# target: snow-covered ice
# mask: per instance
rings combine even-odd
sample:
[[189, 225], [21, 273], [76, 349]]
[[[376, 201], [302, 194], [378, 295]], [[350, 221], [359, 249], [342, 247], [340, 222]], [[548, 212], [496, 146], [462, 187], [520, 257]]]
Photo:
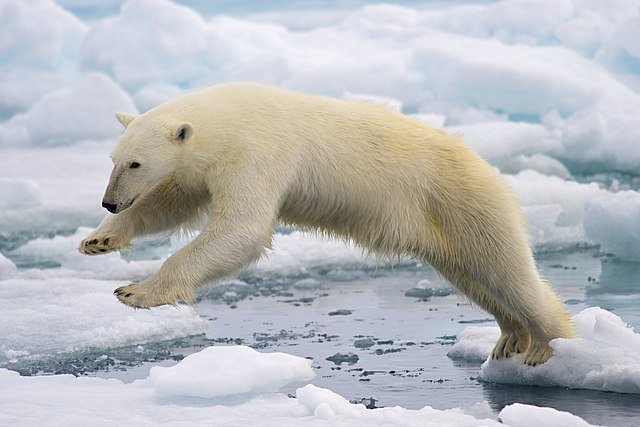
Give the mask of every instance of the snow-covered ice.
[[290, 382], [308, 381], [314, 376], [307, 359], [279, 353], [261, 353], [243, 346], [210, 347], [192, 355], [170, 368], [153, 367], [148, 378], [128, 384], [116, 379], [78, 378], [68, 375], [37, 377], [22, 377], [11, 371], [0, 368], [0, 383], [10, 392], [0, 402], [0, 422], [4, 425], [27, 425], [60, 424], [67, 426], [86, 425], [87, 420], [96, 425], [156, 425], [160, 424], [241, 426], [363, 426], [368, 425], [405, 426], [534, 426], [533, 421], [568, 427], [581, 427], [590, 425], [578, 417], [554, 409], [517, 405], [505, 408], [500, 414], [504, 423], [489, 419], [479, 419], [460, 410], [437, 410], [427, 406], [419, 410], [409, 410], [399, 407], [380, 408], [369, 410], [362, 405], [353, 404], [334, 392], [308, 384], [297, 389], [293, 398], [276, 391]]
[[0, 274], [4, 275], [8, 269], [10, 277], [0, 281], [0, 361], [12, 359], [17, 352], [22, 356], [32, 356], [45, 357], [56, 354], [91, 348], [110, 348], [202, 333], [207, 330], [207, 322], [198, 316], [194, 309], [185, 307], [178, 310], [167, 307], [158, 310], [133, 312], [115, 301], [111, 294], [117, 282], [102, 281], [65, 277], [41, 277], [30, 279], [19, 279], [11, 268], [5, 268], [5, 260], [0, 259]]
[[565, 387], [576, 389], [589, 389], [625, 393], [640, 394], [640, 335], [636, 333], [616, 315], [597, 307], [591, 307], [575, 315], [573, 320], [578, 336], [573, 339], [555, 339], [551, 343], [555, 353], [549, 361], [537, 367], [530, 367], [523, 364], [521, 355], [504, 360], [488, 359], [492, 347], [499, 336], [499, 329], [494, 327], [469, 326], [459, 334], [458, 340], [449, 353], [451, 358], [471, 360], [487, 359], [480, 370], [480, 378], [485, 381], [512, 384]]
[[148, 379], [153, 385], [157, 394], [161, 396], [183, 396], [210, 399], [215, 397], [276, 392], [282, 387], [294, 381], [304, 381], [312, 379], [315, 375], [310, 365], [311, 361], [284, 353], [272, 353], [260, 354], [254, 349], [244, 346], [229, 347], [225, 346], [216, 346], [207, 348], [197, 353], [188, 356], [177, 365], [169, 367], [152, 367]]
[[[251, 9], [233, 9], [233, 14], [197, 13], [201, 3], [137, 0], [96, 5], [61, 2], [67, 10], [50, 0], [27, 2], [7, 0], [0, 8], [5, 35], [0, 51], [0, 147], [66, 145], [88, 140], [110, 140], [101, 144], [108, 149], [120, 129], [112, 114], [115, 110], [143, 111], [190, 88], [232, 80], [250, 79], [336, 96], [374, 98], [462, 133], [473, 147], [505, 173], [515, 174], [526, 169], [570, 180], [572, 172], [613, 170], [636, 173], [640, 165], [639, 134], [635, 121], [640, 114], [638, 50], [634, 48], [635, 23], [640, 19], [639, 9], [621, 0], [606, 9], [589, 0], [538, 1], [534, 7], [529, 0], [418, 8], [394, 5], [356, 3], [325, 21], [299, 26], [300, 13], [276, 9], [272, 15], [251, 15]], [[575, 224], [555, 224], [552, 204], [531, 210], [534, 243], [554, 248], [577, 244], [606, 244], [597, 232], [585, 235], [582, 225], [584, 201], [575, 201]], [[43, 215], [42, 209], [22, 207], [31, 222]], [[44, 210], [64, 226], [61, 210]], [[637, 254], [613, 253], [623, 260], [639, 260]], [[8, 223], [22, 222], [13, 212], [5, 214]], [[1, 203], [16, 203], [14, 196]], [[461, 25], [472, 17], [473, 25]], [[46, 199], [51, 192], [40, 190]], [[16, 179], [10, 172], [5, 178]]]

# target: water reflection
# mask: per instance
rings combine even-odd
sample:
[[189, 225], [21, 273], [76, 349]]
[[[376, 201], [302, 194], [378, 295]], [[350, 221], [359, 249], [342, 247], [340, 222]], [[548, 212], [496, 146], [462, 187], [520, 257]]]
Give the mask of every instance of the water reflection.
[[640, 396], [587, 390], [574, 390], [563, 388], [551, 388], [483, 383], [483, 390], [485, 398], [494, 411], [499, 411], [506, 406], [515, 403], [520, 403], [553, 408], [579, 415], [591, 424], [604, 425], [613, 425], [611, 420], [615, 418], [615, 426], [637, 426], [640, 422]]

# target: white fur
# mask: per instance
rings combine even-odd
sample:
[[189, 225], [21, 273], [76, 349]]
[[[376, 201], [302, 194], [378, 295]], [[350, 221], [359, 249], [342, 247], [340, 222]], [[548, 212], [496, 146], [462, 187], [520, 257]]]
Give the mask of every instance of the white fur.
[[[524, 352], [526, 364], [542, 363], [552, 355], [549, 339], [573, 335], [568, 314], [547, 283], [540, 278], [535, 267], [522, 214], [515, 198], [499, 174], [457, 137], [375, 104], [306, 95], [246, 82], [216, 86], [185, 95], [161, 105], [140, 116], [117, 114], [126, 131], [112, 155], [115, 166], [104, 200], [119, 213], [107, 217], [81, 245], [81, 252], [92, 254], [125, 248], [132, 237], [176, 228], [206, 218], [206, 227], [190, 244], [170, 257], [153, 278], [115, 290], [119, 300], [136, 308], [191, 301], [199, 286], [227, 276], [259, 258], [270, 244], [276, 220], [350, 240], [381, 256], [411, 256], [429, 262], [465, 295], [495, 316], [503, 333], [493, 352], [495, 358]], [[132, 161], [141, 165], [131, 169]]]

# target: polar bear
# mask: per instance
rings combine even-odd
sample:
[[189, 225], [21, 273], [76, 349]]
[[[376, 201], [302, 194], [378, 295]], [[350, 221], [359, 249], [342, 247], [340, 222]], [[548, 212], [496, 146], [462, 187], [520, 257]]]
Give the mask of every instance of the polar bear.
[[232, 83], [188, 93], [137, 116], [124, 113], [115, 114], [126, 130], [111, 155], [114, 166], [102, 204], [110, 213], [80, 245], [80, 251], [88, 255], [101, 254], [128, 247], [132, 238], [206, 222], [201, 232], [191, 243], [168, 258], [156, 275], [142, 282], [121, 287], [114, 292], [120, 301], [132, 307], [147, 308], [181, 301], [192, 302], [197, 288], [228, 275], [257, 260], [269, 248], [277, 221], [352, 241], [376, 255], [415, 257], [430, 264], [472, 301], [495, 316], [502, 333], [491, 355], [497, 359], [524, 352], [524, 363], [535, 366], [552, 356], [549, 340], [574, 335], [567, 311], [536, 269], [523, 216], [514, 195], [496, 171], [457, 137], [376, 104], [309, 95], [252, 83]]

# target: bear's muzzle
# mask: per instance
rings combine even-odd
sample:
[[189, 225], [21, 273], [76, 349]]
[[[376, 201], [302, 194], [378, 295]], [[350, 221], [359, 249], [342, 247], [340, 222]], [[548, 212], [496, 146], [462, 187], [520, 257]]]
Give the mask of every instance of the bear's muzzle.
[[118, 205], [114, 204], [107, 203], [103, 201], [102, 203], [102, 207], [103, 207], [109, 211], [111, 213], [115, 214], [117, 211], [117, 206]]

